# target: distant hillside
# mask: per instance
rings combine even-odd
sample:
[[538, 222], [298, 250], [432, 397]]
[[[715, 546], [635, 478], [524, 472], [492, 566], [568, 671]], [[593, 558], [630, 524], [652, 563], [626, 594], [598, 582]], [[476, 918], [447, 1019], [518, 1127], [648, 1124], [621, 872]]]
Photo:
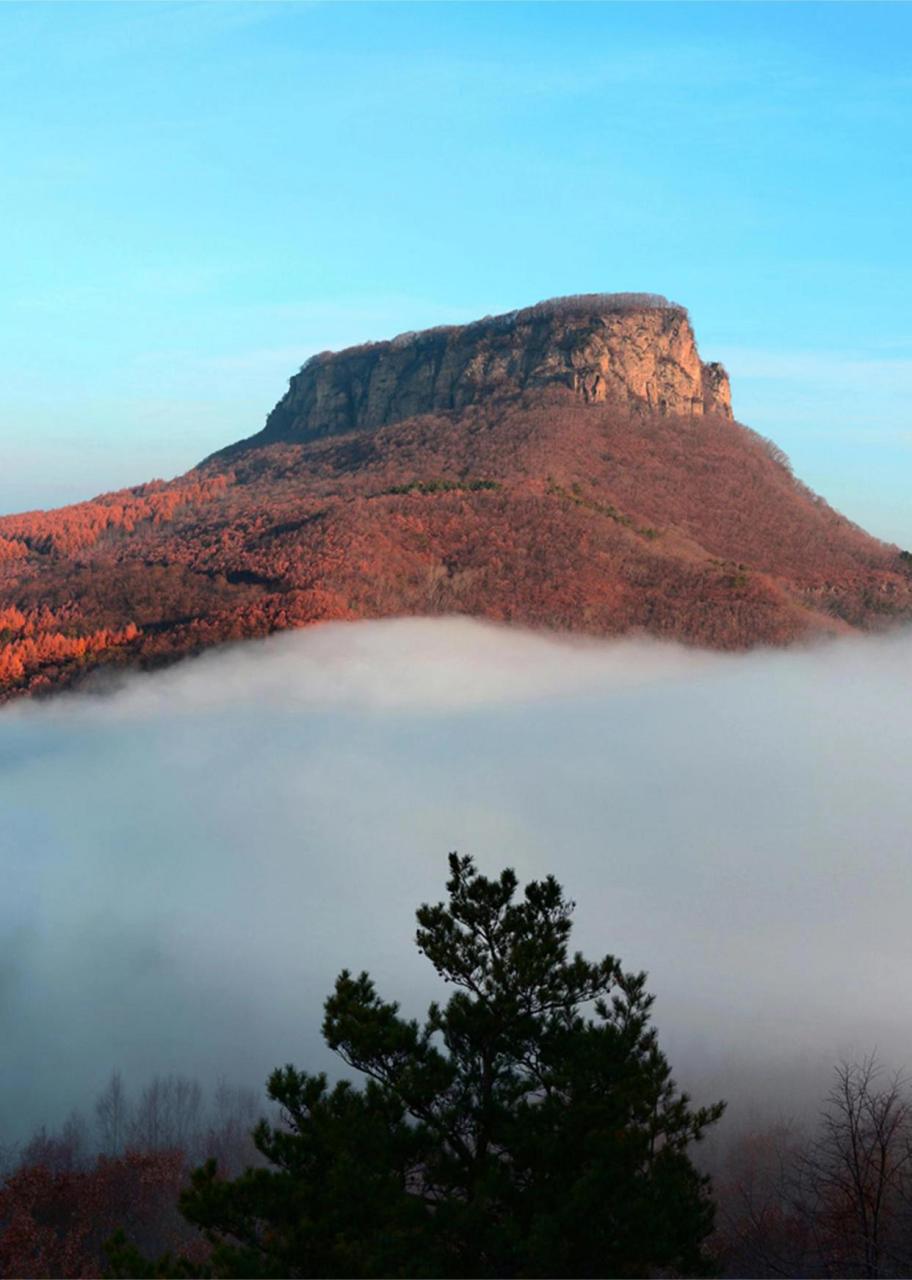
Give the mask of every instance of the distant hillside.
[[325, 620], [458, 613], [529, 626], [608, 636], [637, 631], [722, 649], [789, 643], [813, 635], [875, 629], [912, 616], [912, 580], [906, 558], [853, 525], [795, 479], [777, 448], [733, 420], [726, 371], [700, 360], [686, 310], [651, 295], [590, 295], [315, 357], [296, 374], [260, 434], [227, 448], [176, 481], [146, 484], [64, 509], [0, 518], [0, 696], [63, 686], [103, 663], [150, 665], [229, 640]]

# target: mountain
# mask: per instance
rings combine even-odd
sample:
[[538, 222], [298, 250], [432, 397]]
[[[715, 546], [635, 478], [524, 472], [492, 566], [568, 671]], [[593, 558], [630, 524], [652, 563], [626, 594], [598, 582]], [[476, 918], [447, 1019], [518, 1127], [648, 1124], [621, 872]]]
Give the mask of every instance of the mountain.
[[289, 441], [301, 443], [353, 431], [380, 428], [422, 415], [456, 412], [522, 393], [565, 387], [585, 403], [614, 402], [649, 406], [654, 411], [691, 417], [715, 413], [732, 418], [727, 374], [719, 364], [702, 364], [686, 310], [654, 295], [595, 295], [591, 297], [561, 299], [461, 327], [446, 326], [336, 353], [327, 352], [310, 359], [290, 382], [289, 391], [269, 416], [264, 430], [239, 448]]
[[0, 697], [70, 684], [100, 665], [154, 665], [217, 643], [326, 620], [459, 613], [528, 626], [606, 636], [634, 631], [722, 649], [785, 644], [819, 635], [875, 630], [912, 615], [909, 556], [868, 536], [799, 482], [779, 449], [733, 419], [728, 378], [721, 365], [701, 362], [686, 309], [651, 295], [584, 295], [460, 326], [448, 326], [314, 357], [302, 367], [258, 434], [214, 454], [174, 482], [156, 481], [65, 508], [0, 518]]

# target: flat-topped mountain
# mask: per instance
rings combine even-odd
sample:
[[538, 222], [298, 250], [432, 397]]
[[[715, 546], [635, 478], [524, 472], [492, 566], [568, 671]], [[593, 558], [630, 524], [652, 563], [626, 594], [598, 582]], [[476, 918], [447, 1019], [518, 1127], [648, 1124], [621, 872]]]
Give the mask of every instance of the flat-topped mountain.
[[217, 643], [327, 620], [456, 613], [508, 623], [605, 636], [639, 632], [728, 650], [883, 627], [912, 615], [911, 557], [869, 536], [800, 484], [775, 446], [733, 420], [727, 378], [720, 365], [701, 362], [686, 310], [651, 295], [590, 295], [556, 301], [464, 326], [435, 329], [312, 358], [303, 366], [259, 433], [226, 448], [173, 482], [156, 481], [62, 509], [0, 518], [0, 697], [70, 684], [100, 665], [154, 665]]
[[559, 299], [464, 326], [444, 326], [311, 358], [290, 382], [289, 390], [271, 413], [262, 432], [248, 443], [303, 442], [324, 436], [383, 426], [415, 416], [460, 410], [529, 391], [566, 387], [586, 403], [640, 404], [658, 412], [690, 416], [714, 413], [732, 417], [728, 377], [720, 365], [701, 363], [687, 311], [659, 296], [646, 294], [594, 295]]

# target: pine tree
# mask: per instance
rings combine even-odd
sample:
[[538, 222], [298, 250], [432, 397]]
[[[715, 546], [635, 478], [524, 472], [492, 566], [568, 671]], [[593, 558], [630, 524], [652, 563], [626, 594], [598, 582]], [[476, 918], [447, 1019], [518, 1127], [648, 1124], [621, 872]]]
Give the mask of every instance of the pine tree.
[[[687, 1152], [722, 1112], [722, 1105], [695, 1109], [676, 1087], [652, 1026], [645, 975], [625, 973], [612, 955], [592, 964], [568, 949], [573, 906], [553, 876], [527, 885], [521, 896], [512, 870], [491, 881], [478, 873], [471, 858], [450, 854], [449, 902], [418, 909], [417, 946], [454, 991], [445, 1006], [432, 1005], [422, 1026], [379, 997], [369, 976], [342, 972], [325, 1006], [324, 1037], [348, 1065], [367, 1077], [363, 1089], [286, 1067], [272, 1074], [268, 1093], [285, 1112], [282, 1124], [260, 1124], [254, 1138], [270, 1167], [248, 1171], [235, 1181], [221, 1181], [212, 1162], [196, 1173], [180, 1207], [204, 1232], [214, 1247], [206, 1274], [217, 1276], [627, 1276], [707, 1274], [713, 1268], [702, 1247], [714, 1223], [709, 1183], [695, 1168]], [[199, 1274], [170, 1261], [151, 1267], [124, 1247], [113, 1250], [114, 1275]]]

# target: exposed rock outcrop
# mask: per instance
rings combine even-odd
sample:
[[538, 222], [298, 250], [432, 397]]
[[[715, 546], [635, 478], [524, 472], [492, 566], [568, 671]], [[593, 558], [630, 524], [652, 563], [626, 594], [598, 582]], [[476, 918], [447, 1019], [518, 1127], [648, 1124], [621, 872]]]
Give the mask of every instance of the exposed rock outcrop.
[[883, 628], [912, 620], [912, 572], [907, 554], [871, 538], [802, 486], [775, 445], [731, 419], [727, 376], [719, 364], [701, 364], [685, 309], [652, 296], [569, 298], [458, 328], [436, 329], [313, 359], [300, 371], [260, 434], [221, 451], [181, 478], [142, 485], [64, 509], [0, 517], [0, 700], [74, 685], [100, 666], [156, 666], [216, 644], [330, 620], [461, 614], [503, 623], [599, 636], [633, 633], [730, 650]]
[[587, 403], [615, 400], [624, 405], [641, 404], [662, 414], [732, 417], [729, 381], [722, 365], [701, 363], [687, 310], [658, 296], [639, 294], [595, 295], [559, 299], [466, 325], [442, 327], [313, 357], [291, 380], [288, 391], [269, 416], [265, 429], [249, 443], [300, 441], [367, 428], [375, 428], [422, 414], [461, 409], [483, 400], [552, 385], [569, 387]]

